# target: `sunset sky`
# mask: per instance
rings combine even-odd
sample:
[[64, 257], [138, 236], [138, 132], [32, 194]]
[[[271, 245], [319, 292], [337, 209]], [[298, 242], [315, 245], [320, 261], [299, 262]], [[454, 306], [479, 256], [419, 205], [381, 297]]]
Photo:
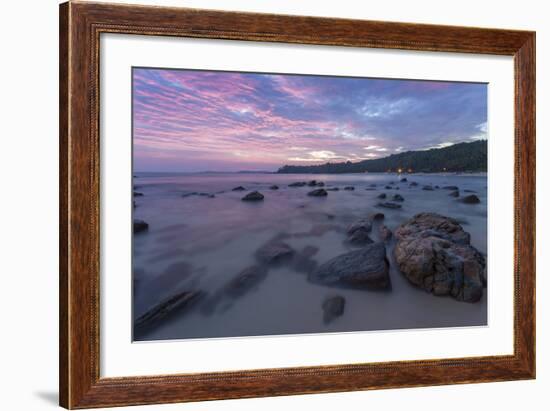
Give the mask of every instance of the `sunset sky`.
[[382, 157], [405, 151], [442, 147], [459, 142], [487, 138], [487, 84], [291, 75], [133, 68], [133, 135], [135, 171], [174, 171], [182, 172], [260, 170], [274, 171], [285, 164], [317, 164], [329, 162], [354, 161]]

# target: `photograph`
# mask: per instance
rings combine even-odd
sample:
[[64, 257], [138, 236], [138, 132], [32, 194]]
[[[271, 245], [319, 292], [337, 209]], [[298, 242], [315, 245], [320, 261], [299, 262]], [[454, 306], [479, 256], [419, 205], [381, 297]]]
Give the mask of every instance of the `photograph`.
[[281, 73], [264, 73], [145, 67], [132, 67], [132, 199], [133, 341], [141, 341], [286, 335], [487, 326], [487, 260], [488, 160], [487, 83], [482, 83]]

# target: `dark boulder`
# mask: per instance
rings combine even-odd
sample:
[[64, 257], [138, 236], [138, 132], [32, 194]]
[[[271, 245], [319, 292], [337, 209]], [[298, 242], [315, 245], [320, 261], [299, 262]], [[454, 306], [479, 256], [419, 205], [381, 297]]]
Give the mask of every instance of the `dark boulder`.
[[316, 180], [313, 180], [309, 181], [307, 185], [311, 187], [312, 187], [317, 185], [317, 181]]
[[474, 194], [470, 194], [462, 198], [461, 201], [462, 202], [466, 204], [476, 204], [480, 203], [480, 199]]
[[400, 182], [403, 182], [401, 183], [406, 182], [408, 181], [407, 178], [401, 178]]
[[136, 319], [134, 322], [134, 329], [137, 331], [141, 331], [156, 326], [159, 322], [167, 317], [167, 316], [183, 309], [188, 309], [204, 296], [203, 291], [182, 291], [166, 299], [154, 306]]
[[449, 295], [460, 301], [473, 302], [479, 301], [483, 293], [483, 278], [485, 270], [485, 259], [481, 253], [470, 245], [470, 236], [462, 228], [456, 220], [433, 213], [422, 213], [417, 215], [397, 228], [394, 233], [397, 241], [394, 251], [395, 260], [399, 269], [411, 283], [436, 295]]
[[368, 219], [360, 219], [351, 224], [347, 229], [347, 233], [351, 235], [352, 234], [356, 231], [359, 230], [363, 230], [367, 232], [370, 232], [372, 228], [372, 220]]
[[324, 189], [316, 189], [312, 191], [311, 191], [306, 195], [310, 196], [319, 197], [324, 197], [328, 195], [327, 191]]
[[245, 187], [241, 186], [238, 186], [234, 188], [233, 187], [232, 191], [244, 191], [246, 190]]
[[249, 193], [240, 200], [244, 201], [260, 201], [264, 199], [264, 195], [258, 192], [258, 191], [254, 191]]
[[345, 298], [341, 296], [335, 296], [333, 297], [329, 297], [325, 299], [322, 305], [322, 308], [324, 312], [323, 319], [324, 323], [327, 324], [331, 322], [339, 316], [343, 315], [345, 307]]
[[309, 275], [309, 280], [315, 283], [332, 286], [338, 286], [377, 290], [390, 288], [389, 265], [384, 244], [380, 242], [366, 245], [360, 249], [340, 255], [322, 264], [319, 268]]
[[265, 266], [253, 265], [243, 270], [224, 287], [225, 294], [235, 298], [241, 297], [247, 293], [252, 289], [257, 287], [267, 276], [268, 270]]
[[391, 202], [381, 202], [383, 203], [378, 203], [377, 206], [379, 207], [391, 209], [400, 209], [402, 208], [401, 204], [399, 204]]
[[381, 241], [388, 241], [390, 240], [392, 236], [392, 232], [387, 226], [382, 224], [379, 228], [379, 233]]
[[255, 253], [256, 258], [261, 262], [267, 264], [276, 264], [284, 262], [290, 260], [296, 252], [289, 245], [283, 242], [275, 241], [271, 241], [258, 249]]
[[145, 221], [138, 219], [134, 219], [133, 224], [133, 232], [136, 233], [147, 231], [149, 227], [148, 223], [145, 222]]

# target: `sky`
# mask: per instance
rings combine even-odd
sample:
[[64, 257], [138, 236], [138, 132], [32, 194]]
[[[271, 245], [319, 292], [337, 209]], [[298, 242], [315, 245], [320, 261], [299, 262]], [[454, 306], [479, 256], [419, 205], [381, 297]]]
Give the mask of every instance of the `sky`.
[[276, 74], [133, 68], [133, 129], [134, 171], [202, 172], [207, 171], [274, 171], [284, 165], [308, 165], [379, 158], [405, 151], [427, 149], [487, 138], [487, 84], [469, 83]]

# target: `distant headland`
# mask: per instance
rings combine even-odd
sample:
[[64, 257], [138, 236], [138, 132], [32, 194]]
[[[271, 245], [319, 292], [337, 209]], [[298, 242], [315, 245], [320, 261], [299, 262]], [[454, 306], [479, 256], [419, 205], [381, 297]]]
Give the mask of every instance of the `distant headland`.
[[418, 151], [410, 151], [391, 155], [383, 158], [364, 160], [357, 162], [328, 163], [317, 165], [286, 165], [278, 169], [277, 173], [286, 174], [294, 173], [305, 174], [330, 174], [378, 172], [438, 173], [445, 172], [487, 172], [487, 140], [479, 140], [468, 143], [458, 143], [448, 147]]

